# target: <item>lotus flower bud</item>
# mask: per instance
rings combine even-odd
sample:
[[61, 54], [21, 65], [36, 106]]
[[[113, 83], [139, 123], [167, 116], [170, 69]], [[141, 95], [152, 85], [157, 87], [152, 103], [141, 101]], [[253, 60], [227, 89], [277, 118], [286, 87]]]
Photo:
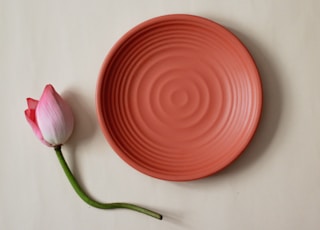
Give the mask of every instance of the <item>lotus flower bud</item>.
[[27, 98], [28, 109], [25, 110], [25, 116], [27, 120], [31, 126], [36, 136], [46, 145], [51, 147], [55, 147], [64, 144], [68, 139], [71, 135], [73, 130], [74, 124], [74, 120], [71, 108], [55, 90], [53, 86], [49, 84], [45, 88], [39, 101], [31, 98]]

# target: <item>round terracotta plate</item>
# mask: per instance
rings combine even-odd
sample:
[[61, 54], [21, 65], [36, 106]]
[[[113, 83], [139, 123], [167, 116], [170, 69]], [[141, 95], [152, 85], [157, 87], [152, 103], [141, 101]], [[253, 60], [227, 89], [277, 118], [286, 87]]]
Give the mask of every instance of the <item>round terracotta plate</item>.
[[210, 20], [196, 16], [179, 14], [157, 17], [139, 24], [123, 36], [114, 46], [104, 61], [99, 78], [97, 89], [97, 108], [100, 125], [108, 141], [119, 156], [130, 165], [141, 172], [150, 176], [166, 180], [181, 181], [198, 179], [212, 174], [222, 169], [238, 157], [248, 144], [253, 136], [258, 124], [261, 112], [262, 102], [262, 92], [260, 78], [254, 62], [248, 51], [238, 39], [224, 27]]

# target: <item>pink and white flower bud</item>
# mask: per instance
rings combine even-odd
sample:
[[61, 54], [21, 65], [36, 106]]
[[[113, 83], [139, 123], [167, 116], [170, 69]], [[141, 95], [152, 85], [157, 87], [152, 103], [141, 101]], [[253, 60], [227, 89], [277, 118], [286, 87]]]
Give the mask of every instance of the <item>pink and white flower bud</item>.
[[65, 143], [71, 135], [73, 130], [74, 124], [74, 120], [71, 108], [55, 90], [53, 86], [49, 84], [45, 88], [39, 101], [31, 98], [27, 98], [28, 109], [25, 110], [25, 114], [27, 121], [28, 121], [37, 137], [45, 144], [52, 147], [61, 145]]

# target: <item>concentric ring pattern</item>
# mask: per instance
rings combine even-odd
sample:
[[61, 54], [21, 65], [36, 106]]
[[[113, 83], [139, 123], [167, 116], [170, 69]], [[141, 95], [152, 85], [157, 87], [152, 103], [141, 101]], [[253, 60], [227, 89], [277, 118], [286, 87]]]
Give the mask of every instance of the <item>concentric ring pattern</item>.
[[119, 156], [134, 168], [148, 175], [165, 180], [181, 181], [198, 179], [212, 174], [222, 169], [238, 157], [248, 144], [256, 129], [260, 117], [262, 102], [261, 82], [257, 69], [251, 56], [241, 42], [231, 33], [219, 24], [201, 17], [189, 15], [166, 15], [149, 20], [132, 29], [119, 40], [108, 55], [101, 70], [97, 91], [97, 104], [99, 121], [107, 139]]

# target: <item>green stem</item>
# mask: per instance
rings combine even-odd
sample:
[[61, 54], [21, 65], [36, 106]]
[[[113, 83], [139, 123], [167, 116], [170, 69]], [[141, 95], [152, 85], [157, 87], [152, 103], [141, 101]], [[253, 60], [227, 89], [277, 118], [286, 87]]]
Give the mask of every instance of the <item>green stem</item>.
[[82, 189], [77, 181], [73, 175], [64, 158], [62, 154], [61, 147], [62, 146], [56, 146], [54, 149], [61, 165], [69, 181], [76, 192], [80, 197], [80, 198], [88, 204], [94, 207], [102, 209], [119, 209], [117, 208], [128, 209], [133, 210], [150, 216], [160, 220], [162, 220], [162, 215], [142, 207], [135, 205], [127, 203], [101, 203], [94, 200], [89, 197]]

